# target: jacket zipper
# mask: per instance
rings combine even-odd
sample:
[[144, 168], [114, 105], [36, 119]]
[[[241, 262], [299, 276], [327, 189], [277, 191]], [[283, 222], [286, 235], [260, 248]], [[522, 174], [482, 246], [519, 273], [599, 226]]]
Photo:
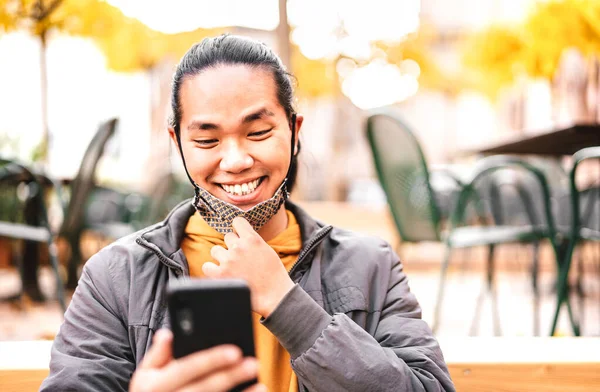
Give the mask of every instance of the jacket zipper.
[[159, 251], [146, 244], [139, 238], [140, 237], [136, 238], [136, 243], [151, 251], [155, 254], [156, 254], [160, 261], [168, 267], [174, 269], [175, 269], [175, 273], [178, 277], [183, 274], [183, 269]]
[[[321, 231], [317, 236], [313, 237], [305, 247], [301, 251], [296, 261], [293, 265], [288, 274], [291, 275], [296, 267], [324, 238], [333, 228], [330, 226]], [[175, 263], [169, 259], [160, 252], [150, 246], [146, 244], [138, 237], [136, 239], [136, 243], [151, 251], [156, 254], [160, 261], [168, 267], [175, 269], [178, 276], [183, 274], [183, 270]]]
[[332, 229], [332, 226], [329, 226], [321, 231], [317, 236], [313, 237], [305, 247], [301, 251], [296, 261], [293, 265], [288, 274], [291, 276], [294, 270], [299, 263], [315, 248]]
[[[330, 233], [333, 227], [329, 226], [321, 231], [317, 236], [313, 237], [305, 247], [301, 251], [296, 261], [293, 265], [289, 272], [290, 278], [296, 267], [325, 237], [327, 235]], [[299, 378], [298, 381], [299, 391], [308, 392], [308, 390], [301, 381]]]

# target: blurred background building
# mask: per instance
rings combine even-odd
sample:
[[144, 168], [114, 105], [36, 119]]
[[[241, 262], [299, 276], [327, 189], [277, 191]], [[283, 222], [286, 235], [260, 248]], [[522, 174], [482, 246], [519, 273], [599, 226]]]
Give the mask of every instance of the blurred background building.
[[[165, 125], [169, 110], [170, 79], [176, 62], [190, 45], [206, 36], [227, 32], [252, 36], [275, 48], [298, 79], [299, 109], [304, 115], [302, 164], [296, 198], [311, 200], [346, 200], [369, 203], [385, 203], [385, 198], [377, 183], [363, 132], [367, 110], [395, 104], [420, 138], [431, 164], [460, 163], [463, 152], [515, 132], [537, 132], [557, 124], [595, 116], [585, 110], [597, 84], [597, 63], [594, 56], [600, 48], [600, 7], [597, 1], [473, 0], [281, 1], [185, 1], [153, 2], [130, 0], [0, 0], [0, 153], [44, 163], [51, 175], [64, 179], [74, 176], [84, 152], [100, 121], [117, 116], [121, 123], [98, 168], [99, 181], [142, 191], [153, 189], [153, 172], [172, 169], [181, 174], [181, 167], [170, 146]], [[570, 104], [560, 101], [570, 98], [558, 93], [562, 86], [572, 86]], [[558, 19], [577, 21], [576, 29]], [[173, 158], [170, 165], [163, 157], [170, 154]]]

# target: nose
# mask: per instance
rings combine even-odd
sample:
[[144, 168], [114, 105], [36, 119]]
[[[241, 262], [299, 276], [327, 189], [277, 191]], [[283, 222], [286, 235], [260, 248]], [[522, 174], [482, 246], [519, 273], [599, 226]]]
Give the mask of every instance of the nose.
[[243, 145], [237, 142], [231, 142], [226, 145], [223, 151], [223, 154], [220, 163], [220, 169], [227, 172], [235, 173], [239, 173], [252, 167], [255, 162]]

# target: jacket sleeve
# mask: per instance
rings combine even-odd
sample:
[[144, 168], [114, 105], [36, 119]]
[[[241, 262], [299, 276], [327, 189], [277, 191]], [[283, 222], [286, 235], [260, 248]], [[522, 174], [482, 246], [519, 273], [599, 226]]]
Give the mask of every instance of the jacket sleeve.
[[387, 246], [386, 254], [389, 258], [383, 265], [391, 266], [386, 296], [373, 337], [345, 314], [338, 313], [331, 316], [298, 285], [293, 288], [263, 324], [280, 340], [282, 345], [291, 355], [293, 368], [299, 379], [311, 392], [357, 391], [451, 391], [455, 390], [438, 344], [427, 324], [422, 320], [419, 306], [416, 299], [409, 289], [406, 276], [402, 270], [402, 265], [393, 251]]
[[51, 352], [50, 371], [48, 378], [42, 384], [40, 391], [126, 391], [135, 366], [133, 355], [130, 347], [126, 324], [118, 315], [108, 264], [108, 254], [103, 251], [87, 261], [75, 292], [65, 315], [65, 319], [54, 341]]

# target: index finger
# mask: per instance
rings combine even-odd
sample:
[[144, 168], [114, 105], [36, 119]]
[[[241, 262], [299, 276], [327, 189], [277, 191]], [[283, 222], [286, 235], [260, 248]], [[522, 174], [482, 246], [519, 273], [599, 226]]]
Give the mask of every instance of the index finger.
[[246, 236], [257, 235], [257, 233], [247, 220], [241, 217], [236, 217], [232, 222], [232, 226], [235, 231], [239, 237]]
[[160, 368], [166, 365], [172, 358], [172, 350], [171, 345], [173, 337], [171, 331], [164, 329], [159, 329], [154, 335], [152, 344], [142, 360], [140, 364], [140, 369]]

